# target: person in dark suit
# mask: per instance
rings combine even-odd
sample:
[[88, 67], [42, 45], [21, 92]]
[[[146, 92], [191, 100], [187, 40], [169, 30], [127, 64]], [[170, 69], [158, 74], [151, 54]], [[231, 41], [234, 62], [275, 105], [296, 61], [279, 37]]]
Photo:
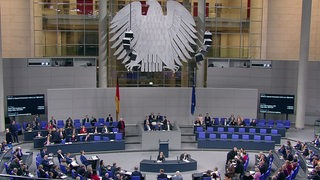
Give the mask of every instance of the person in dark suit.
[[161, 179], [168, 179], [167, 174], [164, 173], [164, 169], [160, 169], [160, 173], [157, 177], [158, 180]]
[[135, 165], [134, 170], [131, 175], [131, 177], [134, 176], [139, 176], [141, 179], [142, 175], [142, 174], [139, 170], [138, 172], [138, 167], [136, 166]]
[[8, 128], [7, 127], [5, 132], [7, 144], [10, 144], [10, 146], [13, 142], [12, 134]]
[[291, 154], [291, 150], [286, 149], [288, 150], [286, 150], [286, 155], [288, 156], [284, 157], [284, 159], [290, 161], [290, 162], [293, 161], [293, 155]]
[[52, 142], [53, 142], [57, 144], [61, 143], [62, 140], [58, 131], [54, 128], [53, 127], [52, 133], [52, 137], [51, 138]]
[[13, 120], [10, 125], [9, 128], [9, 129], [11, 133], [13, 138], [13, 142], [19, 143], [18, 136], [18, 128], [16, 124], [15, 120]]
[[237, 149], [235, 146], [232, 150], [227, 153], [227, 157], [226, 164], [230, 163], [228, 162], [234, 159], [237, 154]]
[[41, 157], [44, 158], [44, 156], [49, 154], [47, 150], [47, 147], [44, 147], [40, 152]]
[[89, 119], [88, 115], [86, 115], [85, 118], [82, 119], [82, 125], [85, 125], [85, 123], [90, 123], [90, 117]]
[[81, 156], [80, 154], [80, 160], [83, 165], [87, 166], [91, 164], [87, 159], [85, 156], [85, 152], [83, 151], [84, 150], [80, 151]]
[[158, 111], [156, 118], [157, 123], [158, 122], [162, 122], [163, 120], [163, 116], [161, 116], [161, 115]]
[[113, 119], [111, 115], [110, 113], [106, 119], [106, 123], [109, 123], [109, 125], [112, 125], [113, 121]]
[[143, 123], [144, 125], [144, 130], [147, 131], [152, 131], [150, 130], [154, 129], [151, 124], [150, 120], [149, 120], [148, 116], [145, 116], [145, 119]]
[[40, 163], [43, 165], [43, 169], [46, 171], [49, 171], [51, 168], [53, 164], [51, 164], [48, 158], [48, 155], [45, 155], [42, 162]]
[[165, 156], [163, 152], [160, 152], [158, 156], [157, 157], [157, 161], [159, 161], [164, 162], [165, 160]]
[[20, 160], [22, 160], [22, 157], [23, 155], [21, 147], [17, 147], [15, 150], [14, 155]]
[[40, 164], [38, 167], [37, 173], [38, 171], [38, 177], [41, 178], [48, 178], [49, 176], [47, 172], [43, 169], [43, 165]]
[[60, 161], [66, 157], [63, 156], [65, 156], [62, 152], [62, 151], [60, 148], [57, 152], [57, 157], [60, 164], [62, 162]]
[[180, 160], [183, 161], [190, 160], [191, 158], [190, 154], [184, 153], [180, 155]]
[[204, 120], [206, 128], [212, 126], [211, 118], [207, 112], [204, 118]]
[[72, 161], [71, 153], [67, 152], [69, 153], [66, 153], [65, 159], [67, 164], [68, 164], [68, 165], [72, 163], [73, 159]]

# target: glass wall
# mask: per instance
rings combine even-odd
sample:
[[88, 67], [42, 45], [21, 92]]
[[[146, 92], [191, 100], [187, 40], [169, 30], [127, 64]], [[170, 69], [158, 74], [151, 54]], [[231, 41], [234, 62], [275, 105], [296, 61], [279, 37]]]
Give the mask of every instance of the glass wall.
[[35, 56], [39, 57], [58, 56], [98, 56], [98, 0], [34, 0], [34, 22], [35, 44]]
[[[107, 4], [107, 20], [109, 24], [113, 16], [121, 9], [130, 2], [130, 0], [34, 0], [34, 23], [35, 45], [35, 56], [40, 57], [71, 56], [98, 56], [99, 31], [99, 1]], [[251, 59], [259, 59], [261, 55], [262, 0], [206, 0], [206, 6], [205, 13], [206, 19], [205, 28], [213, 33], [213, 42], [212, 47], [208, 49], [207, 58], [222, 58]], [[132, 86], [136, 87], [143, 86], [168, 87], [184, 87], [191, 86], [195, 67], [197, 66], [194, 59], [186, 63], [175, 73], [168, 71], [153, 73], [142, 73], [136, 69], [132, 72], [127, 71], [121, 60], [116, 60], [116, 56], [114, 56], [115, 49], [111, 49], [110, 44], [108, 44], [107, 81], [108, 86], [115, 86], [115, 80], [119, 75], [122, 86]], [[180, 0], [179, 2], [185, 6], [198, 22], [198, 0]], [[145, 15], [149, 11], [145, 1], [140, 1], [142, 5], [141, 13]], [[166, 13], [166, 1], [160, 0], [159, 2], [163, 8], [164, 16]], [[110, 28], [105, 27], [108, 33]], [[201, 46], [201, 41], [198, 45]]]

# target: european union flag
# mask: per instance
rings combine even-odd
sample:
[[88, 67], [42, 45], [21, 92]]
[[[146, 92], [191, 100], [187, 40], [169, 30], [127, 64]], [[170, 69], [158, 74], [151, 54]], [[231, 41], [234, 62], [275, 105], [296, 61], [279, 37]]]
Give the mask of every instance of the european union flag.
[[191, 109], [191, 113], [193, 116], [195, 111], [196, 105], [196, 99], [195, 88], [195, 84], [193, 80], [192, 92], [192, 96]]

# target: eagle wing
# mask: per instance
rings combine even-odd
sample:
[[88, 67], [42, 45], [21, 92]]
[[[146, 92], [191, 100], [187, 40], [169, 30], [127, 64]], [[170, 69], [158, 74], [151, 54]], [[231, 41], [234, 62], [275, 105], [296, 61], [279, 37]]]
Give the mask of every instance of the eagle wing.
[[167, 3], [167, 25], [170, 38], [170, 43], [173, 50], [171, 55], [174, 60], [175, 64], [182, 65], [181, 61], [185, 62], [193, 58], [189, 54], [195, 52], [191, 45], [196, 45], [195, 41], [197, 38], [195, 26], [196, 26], [195, 22], [192, 16], [188, 10], [182, 5], [178, 1], [169, 0]]
[[123, 47], [122, 44], [122, 40], [125, 36], [125, 32], [130, 30], [135, 33], [134, 34], [134, 38], [131, 42], [133, 46], [136, 42], [140, 34], [140, 24], [142, 21], [143, 17], [141, 13], [141, 3], [139, 2], [132, 2], [130, 6], [130, 4], [128, 4], [117, 13], [112, 20], [110, 24], [110, 34], [113, 34], [110, 39], [110, 42], [113, 42], [111, 48], [117, 48], [114, 54], [117, 58], [118, 60], [123, 59], [124, 59], [122, 63], [126, 63], [129, 59], [128, 53], [126, 51]]

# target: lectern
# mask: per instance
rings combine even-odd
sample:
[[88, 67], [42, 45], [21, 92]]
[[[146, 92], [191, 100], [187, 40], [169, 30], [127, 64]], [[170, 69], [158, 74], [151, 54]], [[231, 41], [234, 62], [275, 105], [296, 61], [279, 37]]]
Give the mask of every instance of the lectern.
[[162, 152], [164, 153], [165, 157], [169, 157], [169, 139], [165, 141], [163, 141], [159, 139], [159, 153]]

